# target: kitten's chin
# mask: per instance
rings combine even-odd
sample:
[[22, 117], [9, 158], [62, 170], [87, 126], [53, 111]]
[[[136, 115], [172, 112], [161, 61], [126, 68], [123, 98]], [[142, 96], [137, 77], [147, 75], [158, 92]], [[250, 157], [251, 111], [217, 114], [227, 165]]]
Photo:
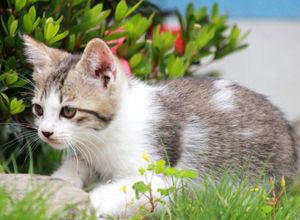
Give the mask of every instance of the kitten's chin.
[[67, 146], [61, 142], [57, 140], [52, 139], [44, 141], [51, 145], [51, 147], [53, 147], [55, 149], [61, 150], [67, 148]]
[[61, 150], [67, 148], [67, 146], [61, 143], [55, 143], [47, 142], [55, 149]]

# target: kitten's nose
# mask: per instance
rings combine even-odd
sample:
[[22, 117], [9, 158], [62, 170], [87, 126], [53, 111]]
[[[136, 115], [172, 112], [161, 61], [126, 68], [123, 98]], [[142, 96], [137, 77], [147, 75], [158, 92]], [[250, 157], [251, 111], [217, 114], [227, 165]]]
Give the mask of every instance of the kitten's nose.
[[48, 138], [54, 133], [52, 132], [42, 131], [42, 134], [47, 138]]

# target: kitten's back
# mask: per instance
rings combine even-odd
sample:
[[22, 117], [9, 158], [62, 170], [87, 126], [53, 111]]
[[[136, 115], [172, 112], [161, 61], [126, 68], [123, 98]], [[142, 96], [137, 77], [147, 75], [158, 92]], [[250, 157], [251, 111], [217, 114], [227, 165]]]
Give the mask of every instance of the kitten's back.
[[207, 172], [211, 169], [215, 169], [222, 170], [225, 164], [230, 165], [235, 164], [243, 167], [248, 161], [250, 170], [258, 175], [266, 164], [266, 174], [274, 174], [277, 176], [285, 175], [288, 179], [299, 168], [299, 147], [297, 138], [291, 126], [284, 118], [281, 112], [264, 97], [245, 88], [237, 85], [226, 80], [204, 77], [202, 78], [195, 78], [177, 79], [160, 84], [162, 89], [156, 93], [156, 99], [161, 109], [161, 116], [156, 129], [166, 148], [172, 164], [185, 168], [192, 168], [197, 169], [200, 173]]

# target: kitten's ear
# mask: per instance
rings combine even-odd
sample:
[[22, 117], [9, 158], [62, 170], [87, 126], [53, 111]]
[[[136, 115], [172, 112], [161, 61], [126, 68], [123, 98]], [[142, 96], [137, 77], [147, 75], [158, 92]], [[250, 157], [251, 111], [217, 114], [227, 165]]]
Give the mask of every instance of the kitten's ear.
[[66, 53], [61, 51], [60, 50], [48, 47], [44, 44], [27, 35], [23, 35], [24, 42], [25, 48], [25, 53], [27, 57], [28, 62], [32, 64], [37, 72], [44, 72], [43, 70], [55, 62], [61, 59]]
[[90, 41], [87, 45], [85, 49], [81, 59], [78, 64], [80, 66], [85, 69], [85, 70], [89, 75], [91, 77], [98, 79], [102, 82], [104, 87], [107, 88], [109, 84], [115, 80], [116, 78], [116, 70], [117, 70], [115, 61], [114, 56], [105, 42], [98, 38], [95, 38]]

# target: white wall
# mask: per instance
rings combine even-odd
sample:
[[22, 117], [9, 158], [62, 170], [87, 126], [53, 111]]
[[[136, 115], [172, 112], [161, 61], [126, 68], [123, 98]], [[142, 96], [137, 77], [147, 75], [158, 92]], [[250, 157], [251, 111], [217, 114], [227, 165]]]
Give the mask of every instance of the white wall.
[[249, 48], [231, 55], [200, 70], [200, 74], [212, 71], [219, 71], [222, 75], [222, 77], [230, 79], [248, 88], [265, 95], [284, 112], [289, 120], [295, 120], [300, 118], [300, 22], [292, 21], [265, 21], [253, 20], [249, 21], [237, 20], [232, 23], [235, 23], [244, 31], [251, 29], [252, 31], [246, 40], [249, 44]]

